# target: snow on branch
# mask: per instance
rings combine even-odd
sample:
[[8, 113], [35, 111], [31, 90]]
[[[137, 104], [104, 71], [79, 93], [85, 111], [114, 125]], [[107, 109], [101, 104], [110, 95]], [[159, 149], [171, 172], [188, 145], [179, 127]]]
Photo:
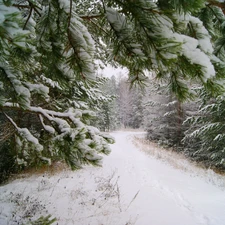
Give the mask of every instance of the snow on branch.
[[[25, 110], [21, 109], [19, 105], [17, 105], [8, 102], [3, 105], [3, 108], [9, 109], [20, 110], [26, 112], [38, 114], [42, 126], [46, 132], [48, 145], [51, 143], [53, 143], [47, 148], [51, 155], [60, 154], [64, 155], [65, 160], [70, 164], [72, 168], [80, 168], [83, 163], [91, 163], [95, 164], [100, 165], [102, 157], [97, 154], [102, 153], [107, 154], [111, 151], [107, 143], [113, 143], [114, 141], [112, 137], [102, 134], [98, 129], [91, 126], [87, 126], [83, 120], [83, 116], [91, 115], [92, 117], [93, 113], [88, 110], [83, 110], [71, 108], [64, 112], [57, 112], [52, 110], [44, 109], [40, 107], [30, 106]], [[20, 137], [24, 139], [28, 142], [32, 144], [38, 152], [42, 151], [45, 146], [40, 145], [38, 138], [41, 138], [43, 142], [44, 135], [40, 133], [41, 137], [35, 138], [27, 128], [19, 128], [15, 122], [8, 116], [7, 117], [17, 130]], [[45, 158], [45, 151], [38, 157], [44, 160]]]
[[141, 44], [137, 43], [133, 40], [132, 34], [132, 30], [127, 24], [125, 16], [122, 15], [117, 11], [111, 8], [106, 7], [108, 8], [104, 9], [106, 10], [106, 15], [107, 19], [115, 33], [119, 40], [120, 41], [122, 42], [127, 50], [134, 55], [139, 56], [137, 57], [145, 58], [145, 54], [143, 53]]
[[14, 127], [16, 130], [18, 135], [22, 138], [28, 142], [29, 142], [34, 145], [36, 150], [39, 152], [41, 152], [43, 150], [43, 146], [39, 143], [38, 139], [32, 135], [30, 131], [26, 128], [22, 128], [18, 127], [16, 123], [15, 123], [11, 117], [9, 117], [5, 112], [4, 114]]
[[194, 36], [193, 37], [182, 34], [181, 34], [174, 32], [173, 35], [174, 39], [181, 43], [182, 43], [181, 55], [185, 56], [191, 64], [195, 64], [200, 66], [201, 67], [201, 71], [203, 76], [201, 77], [202, 81], [206, 83], [208, 79], [210, 79], [214, 77], [216, 73], [213, 65], [211, 61], [212, 59], [218, 61], [214, 55], [213, 57], [213, 47], [211, 42], [211, 38], [208, 32], [201, 21], [197, 18], [188, 14], [182, 15], [178, 14], [174, 14], [174, 16], [177, 20], [178, 23], [183, 23], [184, 27], [191, 26], [190, 28], [194, 34]]
[[21, 77], [20, 76], [19, 71], [18, 74], [16, 74], [11, 71], [5, 66], [0, 62], [0, 69], [2, 69], [7, 78], [10, 82], [13, 88], [16, 93], [16, 96], [18, 100], [18, 102], [21, 106], [26, 108], [29, 107], [30, 103], [30, 99], [31, 95], [29, 89], [24, 86], [20, 80]]
[[68, 35], [68, 39], [73, 50], [74, 51], [68, 51], [68, 49], [65, 53], [65, 57], [69, 59], [74, 57], [76, 58], [76, 62], [80, 71], [79, 71], [82, 77], [84, 78], [91, 79], [95, 79], [94, 61], [95, 45], [94, 41], [90, 34], [85, 25], [81, 22], [83, 20], [76, 14], [75, 10], [76, 6], [71, 0], [60, 0], [59, 3], [60, 3], [60, 7], [64, 10], [68, 17], [68, 27], [67, 31]]

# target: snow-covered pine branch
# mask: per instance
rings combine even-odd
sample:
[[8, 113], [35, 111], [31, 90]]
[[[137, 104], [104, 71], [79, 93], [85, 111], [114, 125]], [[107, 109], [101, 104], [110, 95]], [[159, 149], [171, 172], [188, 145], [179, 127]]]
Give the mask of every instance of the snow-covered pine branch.
[[[31, 107], [26, 108], [26, 112], [37, 114], [39, 115], [40, 121], [44, 129], [41, 135], [33, 134], [26, 128], [19, 128], [15, 122], [7, 115], [6, 115], [17, 131], [21, 143], [25, 142], [34, 147], [34, 149], [30, 147], [29, 152], [23, 144], [19, 144], [20, 150], [20, 156], [22, 161], [27, 164], [31, 163], [34, 155], [42, 160], [44, 158], [49, 158], [49, 163], [51, 158], [57, 157], [58, 154], [61, 154], [65, 160], [69, 162], [72, 168], [79, 168], [84, 163], [88, 163], [99, 164], [101, 157], [97, 154], [102, 153], [107, 154], [111, 151], [106, 143], [113, 143], [113, 139], [109, 136], [101, 134], [98, 129], [90, 126], [86, 126], [83, 120], [83, 114], [93, 116], [93, 112], [86, 110], [74, 109], [70, 108], [67, 112], [58, 112], [51, 110], [44, 109], [40, 107], [29, 106]], [[5, 103], [3, 108], [21, 110], [20, 106], [10, 103]], [[38, 150], [38, 155], [30, 150]], [[65, 150], [63, 146], [68, 146]], [[69, 145], [65, 145], [67, 141]], [[44, 139], [46, 135], [47, 139]], [[64, 151], [68, 153], [66, 155]]]

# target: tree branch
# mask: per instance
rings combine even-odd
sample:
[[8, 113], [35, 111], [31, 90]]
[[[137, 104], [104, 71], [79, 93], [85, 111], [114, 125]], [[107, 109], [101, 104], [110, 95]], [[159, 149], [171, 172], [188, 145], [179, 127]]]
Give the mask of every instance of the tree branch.
[[90, 15], [79, 15], [80, 18], [85, 20], [89, 20], [97, 18], [101, 18], [104, 16], [101, 14], [92, 14]]
[[38, 11], [39, 10], [37, 9], [42, 10], [41, 8], [36, 5], [35, 5], [31, 2], [28, 0], [29, 4], [29, 5], [14, 4], [11, 5], [17, 8], [29, 9], [33, 9], [40, 17], [41, 15], [42, 14]]
[[219, 2], [215, 0], [208, 0], [209, 5], [208, 3], [208, 5], [212, 6], [216, 6], [220, 8], [221, 8], [221, 11], [222, 9], [224, 16], [225, 14], [225, 2]]
[[11, 5], [17, 8], [28, 8], [29, 10], [30, 6], [28, 5], [23, 5], [17, 4], [13, 4]]
[[29, 13], [29, 14], [23, 28], [23, 31], [25, 29], [28, 22], [32, 14], [33, 9], [31, 5], [31, 7]]

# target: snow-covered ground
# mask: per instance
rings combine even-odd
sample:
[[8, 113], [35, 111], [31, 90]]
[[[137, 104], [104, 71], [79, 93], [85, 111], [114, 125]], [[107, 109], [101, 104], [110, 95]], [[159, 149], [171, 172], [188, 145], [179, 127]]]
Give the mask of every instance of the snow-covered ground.
[[108, 156], [104, 157], [103, 166], [99, 168], [88, 166], [82, 170], [76, 171], [72, 171], [64, 170], [56, 174], [50, 174], [46, 173], [18, 179], [6, 185], [0, 187], [0, 224], [3, 225], [19, 224], [26, 223], [30, 218], [34, 219], [44, 215], [50, 214], [58, 219], [55, 224], [64, 225], [140, 225], [225, 225], [225, 177], [217, 174], [210, 170], [204, 170], [193, 165], [178, 155], [160, 150], [156, 145], [148, 146], [144, 143], [134, 142], [133, 136], [143, 136], [143, 133], [125, 132], [116, 132], [111, 134], [116, 138], [116, 143], [112, 146], [112, 153]]

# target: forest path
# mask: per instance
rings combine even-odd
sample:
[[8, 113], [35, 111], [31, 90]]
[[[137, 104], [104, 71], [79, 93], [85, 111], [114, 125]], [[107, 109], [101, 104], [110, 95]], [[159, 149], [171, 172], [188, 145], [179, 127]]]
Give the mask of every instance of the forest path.
[[[56, 174], [48, 173], [25, 176], [0, 187], [0, 225], [28, 224], [29, 218], [35, 219], [41, 216], [50, 214], [58, 220], [55, 224], [62, 225], [225, 225], [225, 177], [216, 174], [210, 170], [207, 171], [194, 166], [186, 160], [179, 157], [173, 154], [166, 158], [168, 151], [161, 150], [156, 146], [152, 146], [146, 145], [141, 142], [134, 144], [135, 136], [143, 137], [143, 133], [139, 132], [113, 132], [111, 135], [115, 137], [116, 143], [111, 146], [113, 152], [108, 156], [104, 156], [103, 167], [98, 167], [86, 166], [83, 170], [71, 171], [66, 169]], [[144, 153], [153, 150], [157, 153], [161, 151], [160, 155], [151, 155]], [[167, 161], [172, 158], [178, 164], [175, 166]]]
[[116, 142], [112, 147], [112, 152], [110, 156], [105, 158], [103, 166], [115, 171], [120, 175], [118, 182], [123, 199], [129, 202], [136, 193], [138, 194], [130, 205], [128, 211], [137, 216], [135, 225], [225, 225], [225, 192], [223, 188], [211, 182], [217, 175], [212, 172], [209, 176], [197, 168], [193, 168], [185, 162], [184, 167], [191, 167], [186, 170], [175, 168], [165, 161], [149, 156], [142, 152], [132, 143], [132, 135], [124, 132], [116, 132], [112, 134], [115, 138]]

